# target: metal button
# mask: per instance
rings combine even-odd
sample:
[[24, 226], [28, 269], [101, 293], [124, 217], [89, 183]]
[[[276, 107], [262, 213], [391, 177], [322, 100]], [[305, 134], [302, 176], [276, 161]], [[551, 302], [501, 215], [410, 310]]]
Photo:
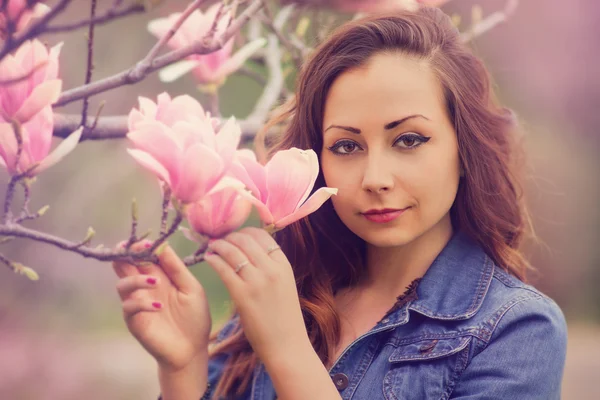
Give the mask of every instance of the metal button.
[[419, 348], [419, 352], [424, 353], [432, 351], [435, 347], [438, 342], [437, 338], [436, 340], [432, 340], [432, 341], [423, 345]]
[[332, 379], [337, 389], [341, 391], [347, 387], [349, 383], [349, 380], [347, 376], [343, 373], [338, 373], [334, 375], [333, 375]]

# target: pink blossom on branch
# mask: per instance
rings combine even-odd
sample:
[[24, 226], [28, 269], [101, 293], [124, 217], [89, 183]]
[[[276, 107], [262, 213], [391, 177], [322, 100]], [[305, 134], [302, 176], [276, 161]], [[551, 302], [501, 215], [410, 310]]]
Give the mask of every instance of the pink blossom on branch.
[[[201, 84], [214, 84], [219, 85], [223, 83], [227, 76], [239, 69], [249, 57], [266, 43], [265, 39], [258, 39], [246, 44], [233, 55], [234, 38], [224, 44], [221, 49], [209, 54], [193, 55], [182, 61], [173, 64], [162, 69], [158, 75], [163, 82], [171, 82], [191, 71], [196, 80]], [[212, 6], [204, 13], [196, 9], [185, 21], [167, 44], [173, 49], [179, 49], [190, 45], [198, 40], [202, 40], [209, 32], [216, 17], [221, 4], [217, 3]], [[167, 17], [153, 20], [148, 25], [148, 30], [159, 39], [167, 34], [182, 13], [174, 13]], [[221, 36], [226, 30], [232, 17], [230, 12], [223, 12], [216, 26], [215, 37]]]
[[53, 115], [51, 106], [47, 106], [20, 126], [20, 130], [23, 148], [17, 163], [18, 143], [11, 123], [7, 122], [0, 123], [0, 166], [7, 169], [9, 175], [16, 175], [26, 172], [31, 177], [36, 175], [58, 162], [75, 148], [79, 141], [82, 133], [81, 127], [61, 142], [51, 154], [50, 151], [53, 134]]
[[257, 161], [253, 152], [249, 150], [241, 150], [237, 152], [236, 159], [231, 168], [231, 175], [245, 184], [250, 192], [247, 196], [257, 208], [261, 219], [264, 224], [275, 229], [280, 229], [314, 212], [333, 195], [337, 194], [337, 189], [325, 187], [320, 188], [309, 197], [319, 172], [319, 167], [317, 155], [313, 150], [301, 150], [297, 148], [292, 148], [287, 150], [279, 151], [263, 166]]
[[207, 195], [197, 202], [190, 204], [186, 209], [186, 217], [192, 230], [181, 228], [185, 236], [189, 239], [196, 242], [203, 243], [206, 237], [211, 238], [220, 238], [238, 229], [247, 219], [252, 209], [252, 203], [244, 196], [240, 192], [238, 188], [227, 187]]
[[[2, 11], [0, 11], [0, 38], [5, 39], [9, 33], [9, 23], [13, 25], [14, 33], [18, 33], [24, 30], [28, 26], [32, 19], [41, 17], [47, 13], [50, 9], [48, 6], [40, 2], [37, 3], [30, 8], [27, 6], [28, 0], [7, 0], [6, 8]], [[1, 5], [6, 0], [2, 0], [0, 3]]]
[[[138, 119], [140, 111], [132, 110], [128, 118], [133, 129], [127, 135], [135, 148], [126, 150], [135, 160], [169, 186], [174, 197], [183, 203], [194, 203], [212, 191], [228, 171], [241, 137], [241, 129], [232, 116], [216, 134], [211, 117], [203, 112], [200, 105], [192, 106], [191, 101], [196, 101], [187, 96], [188, 110], [197, 109], [199, 114], [185, 112], [179, 115], [181, 119], [175, 120], [170, 116], [158, 113], [154, 114], [155, 118]], [[145, 98], [140, 98], [141, 114], [152, 115], [153, 105], [159, 110], [160, 106]], [[172, 99], [172, 105], [183, 101], [179, 97]]]
[[62, 86], [62, 80], [58, 78], [58, 59], [62, 43], [53, 47], [49, 50], [38, 40], [24, 42], [13, 55], [8, 55], [0, 61], [0, 122], [8, 122], [14, 119], [22, 124], [46, 107], [56, 102], [60, 94]]

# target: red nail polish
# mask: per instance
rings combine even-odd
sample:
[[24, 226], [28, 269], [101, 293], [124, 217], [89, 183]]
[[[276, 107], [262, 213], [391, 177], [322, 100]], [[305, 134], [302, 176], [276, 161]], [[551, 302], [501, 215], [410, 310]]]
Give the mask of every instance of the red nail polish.
[[149, 278], [147, 278], [147, 282], [150, 284], [156, 284], [156, 279], [151, 277]]
[[158, 309], [162, 308], [162, 304], [159, 302], [154, 302], [153, 301], [152, 306]]
[[144, 243], [144, 247], [146, 248], [150, 248], [152, 245], [153, 244], [149, 241], [148, 241]]

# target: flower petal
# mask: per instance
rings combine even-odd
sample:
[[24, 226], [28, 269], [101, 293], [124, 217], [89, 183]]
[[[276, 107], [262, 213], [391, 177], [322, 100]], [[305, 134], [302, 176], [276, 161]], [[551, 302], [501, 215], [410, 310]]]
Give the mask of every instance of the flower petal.
[[258, 38], [258, 39], [251, 41], [235, 52], [235, 54], [229, 58], [220, 66], [219, 71], [219, 75], [223, 77], [230, 75], [239, 69], [246, 61], [250, 57], [257, 51], [261, 48], [264, 47], [267, 42], [265, 38]]
[[314, 212], [318, 209], [333, 195], [337, 195], [338, 189], [333, 188], [323, 187], [315, 192], [308, 200], [293, 213], [275, 222], [275, 228], [282, 228], [292, 223], [297, 221]]
[[216, 145], [218, 154], [222, 157], [225, 163], [229, 164], [233, 158], [241, 139], [241, 129], [234, 117], [230, 117], [221, 128], [216, 136]]
[[183, 149], [179, 147], [173, 139], [173, 133], [168, 127], [159, 122], [153, 121], [144, 121], [137, 124], [138, 129], [127, 134], [128, 139], [130, 139], [136, 148], [149, 154], [169, 172], [170, 180], [175, 186], [180, 172], [180, 161], [183, 154]]
[[183, 60], [169, 65], [163, 68], [159, 72], [159, 79], [163, 82], [167, 83], [172, 82], [178, 79], [184, 75], [190, 72], [198, 65], [198, 61], [194, 60]]
[[83, 127], [81, 127], [73, 132], [56, 147], [52, 153], [42, 160], [40, 164], [31, 174], [37, 174], [43, 171], [52, 166], [62, 159], [76, 147], [81, 137], [83, 131]]
[[269, 161], [265, 167], [266, 171], [266, 181], [268, 194], [267, 205], [276, 220], [280, 219], [295, 212], [301, 204], [301, 199], [306, 198], [306, 192], [312, 189], [316, 177], [314, 173], [314, 160], [310, 152], [295, 148], [290, 149], [277, 152]]
[[134, 149], [125, 149], [140, 165], [148, 170], [165, 182], [171, 187], [171, 183], [168, 171], [155, 159], [149, 154], [140, 150]]
[[209, 192], [219, 181], [224, 176], [225, 172], [224, 166], [220, 156], [215, 151], [200, 143], [197, 143], [187, 149], [182, 160], [181, 176], [174, 189], [174, 196], [185, 203], [191, 203], [197, 201]]
[[37, 113], [45, 107], [56, 102], [59, 98], [62, 86], [62, 80], [58, 79], [46, 81], [35, 87], [30, 95], [29, 95], [15, 115], [15, 119], [21, 122], [27, 122], [33, 115]]

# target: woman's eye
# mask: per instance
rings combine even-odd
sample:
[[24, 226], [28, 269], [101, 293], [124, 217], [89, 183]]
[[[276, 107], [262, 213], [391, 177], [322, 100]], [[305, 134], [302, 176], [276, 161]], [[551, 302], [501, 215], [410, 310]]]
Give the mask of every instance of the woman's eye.
[[340, 141], [333, 145], [334, 146], [329, 147], [329, 150], [336, 154], [344, 155], [348, 155], [355, 152], [359, 147], [355, 142], [347, 141]]
[[413, 149], [428, 141], [429, 141], [430, 137], [426, 137], [418, 134], [414, 134], [405, 134], [401, 136], [396, 140], [395, 144], [401, 144], [400, 147], [408, 149]]

